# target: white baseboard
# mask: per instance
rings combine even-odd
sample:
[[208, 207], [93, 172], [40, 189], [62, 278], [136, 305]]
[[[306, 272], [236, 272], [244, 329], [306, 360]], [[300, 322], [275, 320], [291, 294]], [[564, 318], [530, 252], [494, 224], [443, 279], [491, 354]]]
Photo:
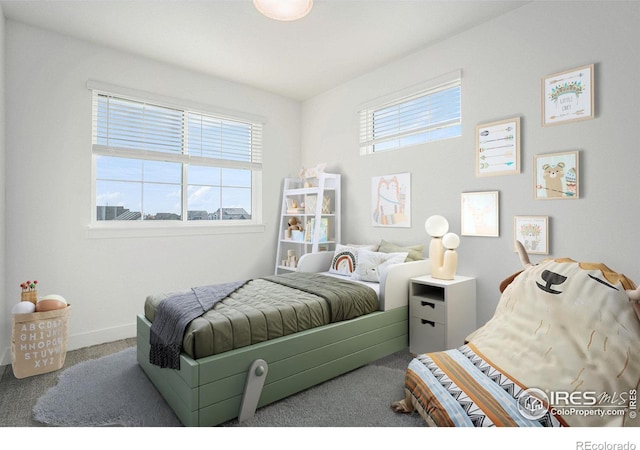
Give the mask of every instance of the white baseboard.
[[[130, 324], [121, 326], [72, 335], [68, 337], [67, 351], [75, 350], [81, 348], [115, 341], [123, 339], [131, 338], [136, 336], [136, 322]], [[11, 348], [8, 347], [1, 353], [0, 366], [11, 365]]]

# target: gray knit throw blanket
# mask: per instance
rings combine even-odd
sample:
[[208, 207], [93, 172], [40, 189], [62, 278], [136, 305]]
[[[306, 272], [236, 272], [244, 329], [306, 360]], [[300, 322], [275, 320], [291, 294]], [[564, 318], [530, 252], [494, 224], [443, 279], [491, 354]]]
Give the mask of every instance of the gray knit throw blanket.
[[165, 368], [180, 369], [180, 354], [182, 350], [182, 343], [185, 329], [191, 321], [213, 308], [216, 304], [244, 285], [248, 281], [237, 281], [228, 283], [191, 288], [190, 291], [175, 294], [165, 299], [159, 304], [150, 332], [150, 363]]

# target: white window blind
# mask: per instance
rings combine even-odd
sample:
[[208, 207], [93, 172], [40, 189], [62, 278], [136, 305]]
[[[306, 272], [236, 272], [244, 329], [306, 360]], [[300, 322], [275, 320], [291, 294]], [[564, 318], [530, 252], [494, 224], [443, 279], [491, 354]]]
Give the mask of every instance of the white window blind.
[[252, 212], [260, 209], [259, 188], [262, 165], [262, 123], [223, 116], [92, 89], [93, 101], [93, 141], [92, 148], [94, 159], [95, 220], [141, 220], [183, 221], [204, 220], [240, 220], [256, 222], [259, 218]]
[[459, 71], [422, 86], [383, 98], [364, 106], [360, 111], [360, 151], [361, 155], [444, 139], [461, 135], [461, 76]]
[[152, 158], [187, 161], [189, 156], [212, 159], [225, 166], [252, 168], [260, 168], [262, 161], [262, 127], [261, 123], [242, 122], [191, 111], [178, 109], [120, 97], [94, 90], [93, 95], [94, 125], [93, 146], [94, 152], [127, 155], [145, 155]]

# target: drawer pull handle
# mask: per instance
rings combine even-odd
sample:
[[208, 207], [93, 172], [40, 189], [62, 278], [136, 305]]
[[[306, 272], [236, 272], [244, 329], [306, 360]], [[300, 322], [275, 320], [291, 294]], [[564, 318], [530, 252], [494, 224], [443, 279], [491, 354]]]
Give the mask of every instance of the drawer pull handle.
[[423, 301], [421, 301], [421, 306], [428, 306], [432, 308], [433, 309], [435, 309], [435, 303]]
[[435, 322], [424, 319], [421, 319], [421, 323], [424, 324], [428, 324], [432, 326], [433, 327], [435, 327]]

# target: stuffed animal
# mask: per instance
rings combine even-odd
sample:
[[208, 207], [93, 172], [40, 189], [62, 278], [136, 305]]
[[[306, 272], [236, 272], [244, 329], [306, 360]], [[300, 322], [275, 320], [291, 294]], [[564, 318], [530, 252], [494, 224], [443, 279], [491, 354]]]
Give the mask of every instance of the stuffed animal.
[[301, 223], [297, 217], [291, 217], [287, 222], [289, 226], [288, 230], [290, 231], [294, 230], [303, 231], [303, 227], [302, 227]]

